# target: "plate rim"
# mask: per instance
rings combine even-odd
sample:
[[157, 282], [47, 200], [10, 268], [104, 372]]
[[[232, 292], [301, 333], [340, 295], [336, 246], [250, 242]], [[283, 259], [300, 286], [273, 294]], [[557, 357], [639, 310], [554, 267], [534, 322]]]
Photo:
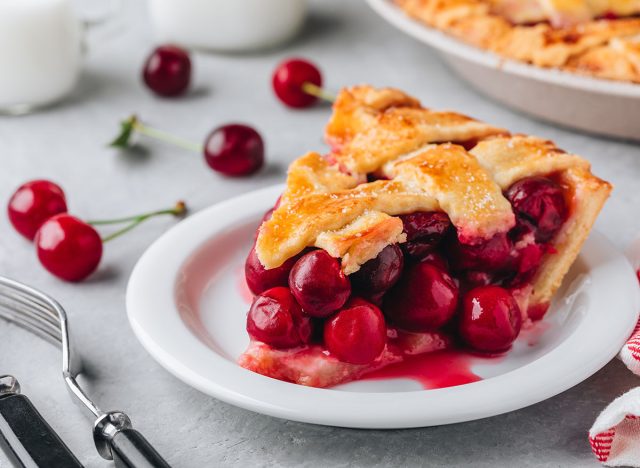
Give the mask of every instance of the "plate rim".
[[431, 27], [411, 18], [389, 0], [366, 0], [369, 5], [378, 15], [403, 32], [441, 52], [490, 68], [499, 70], [503, 72], [525, 78], [589, 92], [621, 97], [640, 99], [640, 84], [621, 82], [580, 75], [559, 69], [544, 68], [500, 56], [494, 53], [463, 42], [451, 36], [444, 32]]
[[[283, 190], [283, 184], [254, 191], [227, 200], [200, 211], [173, 227], [153, 243], [139, 259], [129, 279], [126, 294], [127, 315], [135, 335], [150, 355], [163, 367], [177, 378], [206, 394], [233, 405], [267, 415], [302, 422], [344, 427], [377, 429], [421, 427], [469, 421], [513, 411], [550, 398], [580, 383], [606, 365], [618, 352], [634, 328], [640, 308], [640, 291], [628, 260], [602, 235], [595, 232], [588, 242], [612, 254], [605, 266], [627, 269], [622, 286], [613, 295], [627, 307], [625, 320], [606, 328], [613, 336], [599, 347], [590, 346], [574, 368], [566, 365], [575, 361], [575, 356], [564, 357], [561, 361], [562, 372], [548, 372], [546, 379], [531, 379], [526, 372], [538, 372], [565, 348], [576, 340], [574, 332], [552, 350], [531, 363], [504, 374], [472, 384], [428, 391], [430, 399], [425, 399], [421, 390], [402, 393], [403, 397], [399, 402], [396, 393], [349, 392], [305, 387], [267, 378], [244, 369], [213, 352], [193, 334], [179, 316], [174, 297], [177, 274], [183, 264], [205, 241], [242, 220], [258, 219]], [[436, 406], [452, 398], [464, 402], [456, 412], [444, 412]], [[576, 330], [601, 331], [602, 323], [598, 325], [582, 320]], [[510, 391], [498, 399], [493, 392], [506, 387]], [[470, 387], [476, 400], [475, 406], [467, 403]], [[218, 373], [212, 379], [210, 372], [214, 366]], [[233, 221], [218, 222], [222, 215]], [[610, 298], [602, 302], [603, 308], [611, 302]], [[207, 360], [206, 365], [196, 359]], [[373, 415], [370, 408], [377, 408]]]

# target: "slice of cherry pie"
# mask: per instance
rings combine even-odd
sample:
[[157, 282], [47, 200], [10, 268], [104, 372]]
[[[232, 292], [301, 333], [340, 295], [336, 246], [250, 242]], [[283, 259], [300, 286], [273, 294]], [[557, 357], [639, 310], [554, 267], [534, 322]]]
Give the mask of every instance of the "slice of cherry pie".
[[458, 345], [482, 352], [495, 353], [507, 351], [522, 329], [542, 317], [580, 249], [612, 187], [591, 174], [589, 162], [536, 137], [516, 135], [456, 113], [432, 111], [401, 91], [360, 86], [340, 92], [326, 134], [333, 151], [325, 156], [310, 152], [290, 164], [286, 188], [273, 210], [266, 215], [246, 264], [247, 283], [256, 296], [246, 319], [251, 344], [239, 361], [241, 366], [270, 377], [322, 388], [351, 380], [409, 357]]

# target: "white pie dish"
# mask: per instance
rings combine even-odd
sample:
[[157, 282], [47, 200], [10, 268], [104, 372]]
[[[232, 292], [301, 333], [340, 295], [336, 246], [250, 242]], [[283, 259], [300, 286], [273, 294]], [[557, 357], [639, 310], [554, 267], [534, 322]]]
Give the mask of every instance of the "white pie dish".
[[369, 4], [380, 16], [405, 33], [439, 51], [446, 62], [463, 78], [475, 88], [507, 106], [553, 123], [601, 135], [640, 141], [640, 85], [588, 77], [553, 69], [547, 69], [508, 59], [465, 43], [409, 17], [390, 0], [367, 0]]
[[549, 398], [579, 383], [597, 371], [614, 357], [633, 329], [640, 309], [640, 292], [634, 272], [624, 257], [601, 235], [594, 232], [567, 278], [542, 325], [546, 330], [534, 340], [525, 334], [503, 359], [483, 363], [472, 369], [485, 380], [461, 386], [425, 391], [414, 382], [406, 380], [360, 381], [331, 389], [309, 388], [268, 378], [241, 368], [234, 362], [249, 341], [244, 327], [247, 304], [241, 289], [244, 259], [251, 245], [253, 233], [263, 215], [275, 202], [284, 186], [276, 186], [246, 194], [210, 207], [186, 219], [157, 240], [141, 257], [130, 278], [126, 300], [129, 319], [136, 336], [151, 355], [172, 374], [201, 391], [233, 405], [276, 417], [317, 424], [364, 428], [401, 428], [429, 426], [473, 420], [515, 410]]

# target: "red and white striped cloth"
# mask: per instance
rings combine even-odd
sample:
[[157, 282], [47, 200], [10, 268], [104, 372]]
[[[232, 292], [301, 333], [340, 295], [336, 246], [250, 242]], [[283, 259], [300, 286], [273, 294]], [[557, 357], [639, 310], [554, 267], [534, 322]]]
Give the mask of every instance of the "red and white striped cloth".
[[[589, 439], [593, 452], [599, 461], [608, 466], [625, 466], [640, 467], [640, 386], [620, 396], [605, 408], [596, 420], [589, 432]], [[618, 356], [633, 373], [640, 376], [640, 320], [630, 338], [621, 350]], [[627, 254], [638, 274], [640, 280], [640, 240], [637, 240], [630, 248]]]

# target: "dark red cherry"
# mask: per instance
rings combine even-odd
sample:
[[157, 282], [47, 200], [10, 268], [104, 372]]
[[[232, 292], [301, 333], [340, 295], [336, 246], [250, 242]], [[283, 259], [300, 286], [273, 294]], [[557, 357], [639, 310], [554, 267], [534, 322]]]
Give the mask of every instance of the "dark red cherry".
[[312, 328], [310, 318], [304, 316], [301, 309], [288, 288], [284, 287], [276, 287], [263, 292], [255, 298], [248, 313], [246, 329], [251, 338], [265, 343], [277, 348], [289, 348], [309, 343], [312, 333]]
[[14, 192], [9, 201], [7, 208], [8, 216], [11, 223], [18, 232], [28, 239], [33, 240], [37, 231], [44, 222], [51, 217], [57, 214], [66, 212], [67, 208], [65, 195], [62, 189], [56, 184], [47, 180], [33, 180], [22, 185]]
[[374, 304], [375, 305], [380, 308], [382, 307], [384, 299], [384, 297], [387, 291], [386, 291], [378, 293], [374, 294], [373, 294], [366, 297], [367, 301]]
[[514, 298], [506, 289], [496, 286], [483, 286], [471, 290], [465, 295], [459, 322], [460, 335], [467, 345], [478, 351], [495, 353], [507, 350], [515, 340], [520, 332], [522, 320], [521, 312]]
[[218, 128], [212, 131], [205, 140], [204, 151], [204, 156], [207, 163], [214, 170], [228, 176], [242, 176], [252, 174], [261, 168], [264, 162], [264, 143], [259, 133], [251, 127], [241, 124], [230, 124]]
[[289, 275], [289, 285], [294, 296], [306, 314], [315, 317], [327, 317], [342, 307], [346, 302], [351, 292], [351, 286], [349, 280], [342, 271], [339, 261], [331, 256], [325, 251], [320, 249], [307, 253], [296, 262]]
[[59, 214], [44, 222], [38, 231], [35, 238], [38, 258], [43, 266], [52, 274], [66, 281], [81, 281], [96, 270], [101, 259], [103, 247], [101, 238], [95, 229], [88, 224], [68, 214]]
[[490, 284], [495, 281], [494, 275], [490, 273], [483, 271], [472, 270], [464, 271], [464, 284], [467, 289], [476, 287], [481, 286], [486, 286]]
[[379, 253], [377, 257], [364, 263], [360, 269], [349, 277], [353, 288], [361, 292], [368, 297], [381, 293], [389, 289], [397, 282], [401, 275], [404, 263], [402, 251], [397, 244], [393, 244], [386, 247]]
[[416, 212], [399, 216], [403, 223], [404, 232], [407, 234], [407, 242], [402, 245], [404, 251], [409, 255], [415, 258], [421, 258], [433, 250], [441, 241], [451, 226], [450, 218], [444, 213], [440, 212]]
[[279, 286], [288, 286], [288, 281], [289, 273], [299, 257], [297, 256], [291, 258], [284, 262], [281, 266], [266, 270], [259, 260], [254, 246], [251, 250], [245, 262], [245, 276], [248, 287], [255, 294], [259, 294], [266, 290]]
[[325, 322], [324, 331], [324, 342], [327, 349], [341, 361], [353, 364], [367, 364], [372, 362], [381, 354], [385, 347], [387, 339], [387, 330], [384, 317], [378, 307], [361, 299], [351, 301], [335, 315]]
[[436, 252], [430, 252], [420, 259], [420, 262], [425, 262], [430, 263], [439, 268], [445, 271], [449, 270], [448, 262], [444, 256]]
[[539, 267], [546, 250], [545, 245], [535, 244], [530, 244], [518, 250], [516, 257], [517, 271], [515, 277], [509, 282], [510, 286], [516, 287], [532, 279]]
[[513, 268], [511, 253], [513, 245], [507, 235], [502, 232], [487, 240], [481, 240], [477, 243], [471, 244], [464, 244], [460, 242], [456, 235], [449, 244], [449, 252], [453, 267], [457, 270], [501, 271]]
[[143, 70], [143, 79], [146, 84], [152, 91], [161, 96], [168, 97], [177, 96], [185, 92], [189, 85], [191, 77], [191, 61], [188, 52], [181, 48], [173, 45], [165, 45], [156, 48], [146, 60]]
[[300, 59], [291, 59], [280, 63], [274, 72], [272, 80], [273, 88], [277, 97], [286, 105], [293, 108], [302, 108], [310, 106], [316, 102], [317, 98], [303, 90], [303, 84], [309, 83], [318, 87], [322, 87], [322, 77], [320, 72], [316, 66], [306, 60]]
[[421, 262], [408, 267], [397, 285], [385, 295], [384, 308], [385, 312], [393, 323], [404, 329], [412, 331], [428, 331], [438, 329], [450, 321], [456, 310], [459, 292], [458, 287], [449, 274], [429, 262]]
[[560, 185], [545, 177], [529, 177], [521, 180], [513, 184], [506, 192], [506, 196], [510, 201], [517, 216], [529, 222], [534, 226], [536, 240], [541, 243], [548, 242], [557, 233], [567, 217], [568, 211], [563, 189]]

